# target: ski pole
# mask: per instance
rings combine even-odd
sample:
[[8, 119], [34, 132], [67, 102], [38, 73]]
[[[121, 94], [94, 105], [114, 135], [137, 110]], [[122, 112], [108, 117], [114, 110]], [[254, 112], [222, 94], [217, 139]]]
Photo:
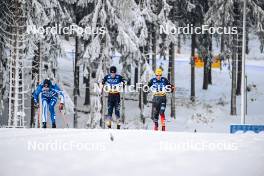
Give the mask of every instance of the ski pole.
[[38, 123], [37, 127], [40, 128], [40, 107], [38, 107]]
[[61, 111], [59, 112], [62, 114], [63, 122], [63, 128], [65, 128], [65, 123], [68, 129], [69, 127], [69, 125], [67, 121], [63, 112]]

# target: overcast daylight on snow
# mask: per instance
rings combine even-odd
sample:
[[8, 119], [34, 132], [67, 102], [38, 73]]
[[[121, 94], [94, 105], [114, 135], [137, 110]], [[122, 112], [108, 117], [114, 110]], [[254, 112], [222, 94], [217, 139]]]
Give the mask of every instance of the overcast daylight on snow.
[[264, 0], [0, 0], [0, 176], [54, 175], [59, 176], [82, 175], [101, 176], [176, 176], [264, 176], [264, 170]]

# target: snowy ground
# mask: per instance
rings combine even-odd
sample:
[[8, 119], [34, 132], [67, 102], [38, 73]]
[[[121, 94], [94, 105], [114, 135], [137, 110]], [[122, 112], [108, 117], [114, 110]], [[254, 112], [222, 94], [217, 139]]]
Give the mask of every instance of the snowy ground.
[[0, 168], [0, 175], [5, 176], [11, 176], [18, 175], [22, 176], [33, 175], [61, 175], [65, 176], [70, 175], [98, 175], [119, 176], [129, 175], [133, 176], [138, 175], [147, 175], [158, 176], [162, 175], [207, 176], [222, 176], [226, 175], [245, 176], [253, 175], [256, 176], [262, 176], [264, 172], [263, 164], [264, 160], [264, 152], [263, 154], [264, 143], [263, 134], [236, 134], [232, 135], [226, 134], [185, 133], [159, 132], [144, 130], [93, 130], [67, 129], [0, 129], [0, 155], [1, 159]]

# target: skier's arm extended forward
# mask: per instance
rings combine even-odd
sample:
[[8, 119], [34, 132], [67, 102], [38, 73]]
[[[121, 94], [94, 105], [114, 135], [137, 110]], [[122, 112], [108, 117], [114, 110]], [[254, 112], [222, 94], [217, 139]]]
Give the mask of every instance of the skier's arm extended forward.
[[56, 83], [54, 88], [56, 92], [57, 92], [60, 99], [59, 109], [60, 111], [63, 110], [64, 104], [65, 103], [64, 94], [63, 92], [57, 84]]
[[55, 90], [58, 94], [60, 99], [60, 103], [64, 104], [64, 93], [63, 92], [57, 84], [55, 84]]
[[149, 88], [153, 85], [153, 79], [152, 79], [147, 83], [149, 84], [147, 84]]
[[39, 94], [42, 92], [43, 84], [39, 84], [36, 89], [33, 93], [33, 94], [34, 103], [37, 105], [39, 101]]
[[99, 85], [100, 91], [102, 94], [105, 84], [106, 84], [108, 75], [106, 75], [102, 80], [101, 84], [100, 82]]

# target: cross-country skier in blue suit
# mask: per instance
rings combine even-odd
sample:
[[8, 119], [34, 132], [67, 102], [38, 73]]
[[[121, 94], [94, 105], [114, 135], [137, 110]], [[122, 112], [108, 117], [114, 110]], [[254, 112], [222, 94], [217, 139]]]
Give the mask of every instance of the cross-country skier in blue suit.
[[51, 119], [52, 124], [52, 128], [56, 128], [56, 116], [54, 108], [56, 104], [59, 97], [60, 97], [60, 101], [59, 108], [60, 112], [63, 109], [64, 105], [64, 95], [63, 93], [57, 84], [52, 84], [52, 83], [49, 79], [45, 79], [41, 84], [39, 84], [33, 94], [34, 102], [36, 107], [40, 106], [39, 105], [39, 95], [41, 92], [42, 108], [42, 127], [45, 128], [46, 128], [47, 123], [48, 109], [49, 108]]
[[117, 74], [116, 75], [117, 69], [115, 66], [111, 66], [110, 69], [110, 74], [107, 75], [103, 78], [102, 83], [105, 86], [109, 86], [107, 87], [111, 89], [108, 90], [108, 115], [106, 121], [108, 128], [111, 128], [111, 124], [113, 111], [115, 108], [115, 112], [117, 123], [117, 129], [120, 129], [120, 121], [121, 123], [120, 114], [120, 92], [119, 88], [124, 86], [126, 83], [126, 81], [121, 75]]

